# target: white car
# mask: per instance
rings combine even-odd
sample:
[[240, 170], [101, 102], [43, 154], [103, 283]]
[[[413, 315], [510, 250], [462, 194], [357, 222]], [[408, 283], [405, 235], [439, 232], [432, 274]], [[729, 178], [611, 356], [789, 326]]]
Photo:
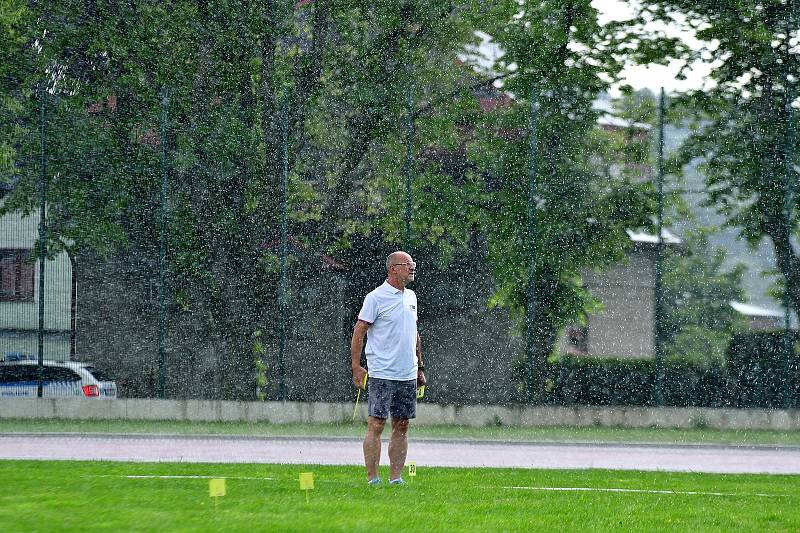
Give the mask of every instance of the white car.
[[[116, 383], [89, 363], [70, 361], [43, 360], [42, 397], [46, 398], [69, 397], [78, 397], [112, 399], [117, 397], [117, 387]], [[6, 360], [0, 357], [0, 398], [14, 397], [19, 398], [37, 398], [38, 378], [38, 360]]]

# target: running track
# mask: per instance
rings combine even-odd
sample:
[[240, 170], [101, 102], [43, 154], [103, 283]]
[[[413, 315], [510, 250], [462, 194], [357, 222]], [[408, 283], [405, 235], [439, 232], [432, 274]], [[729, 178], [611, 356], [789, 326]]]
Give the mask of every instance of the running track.
[[[729, 473], [800, 474], [800, 447], [632, 444], [598, 444], [510, 442], [416, 439], [411, 437], [407, 460], [425, 466], [543, 468], [554, 469], [601, 468], [605, 469]], [[270, 463], [302, 464], [353, 465], [363, 464], [360, 438], [263, 437], [22, 433], [0, 434], [0, 459], [71, 460], [101, 460], [155, 462]], [[386, 455], [387, 441], [383, 440], [382, 464], [389, 464]]]

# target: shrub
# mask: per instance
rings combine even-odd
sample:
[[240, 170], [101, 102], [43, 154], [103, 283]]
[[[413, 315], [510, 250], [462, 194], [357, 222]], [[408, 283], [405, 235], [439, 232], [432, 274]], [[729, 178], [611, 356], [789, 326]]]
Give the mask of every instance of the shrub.
[[792, 406], [796, 405], [800, 394], [798, 387], [798, 365], [797, 344], [800, 337], [796, 331], [791, 333], [792, 348], [787, 373], [784, 331], [779, 330], [762, 332], [745, 332], [734, 335], [726, 354], [727, 368], [730, 384], [731, 404], [736, 407], [784, 407], [784, 384], [788, 385]]
[[[654, 359], [606, 358], [594, 358], [566, 356], [550, 361], [547, 370], [547, 379], [552, 384], [546, 394], [547, 403], [558, 405], [599, 405], [648, 406], [654, 404], [654, 390], [656, 370]], [[664, 363], [663, 404], [671, 406], [699, 406], [718, 407], [727, 405], [728, 395], [726, 391], [727, 377], [721, 365], [701, 363], [679, 358], [667, 358]]]

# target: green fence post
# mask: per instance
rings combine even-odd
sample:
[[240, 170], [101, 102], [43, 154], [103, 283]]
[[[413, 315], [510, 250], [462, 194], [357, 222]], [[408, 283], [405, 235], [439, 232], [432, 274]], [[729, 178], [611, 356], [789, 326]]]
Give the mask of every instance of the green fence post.
[[406, 135], [406, 156], [404, 168], [406, 180], [406, 186], [405, 203], [403, 249], [408, 253], [411, 253], [411, 231], [412, 209], [412, 193], [413, 171], [413, 142], [414, 128], [413, 105], [413, 95], [410, 81], [407, 90], [407, 112]]
[[165, 346], [166, 314], [166, 292], [165, 288], [166, 270], [166, 233], [168, 190], [168, 113], [169, 99], [166, 87], [161, 88], [161, 136], [162, 158], [162, 176], [160, 204], [159, 243], [159, 320], [158, 343], [159, 358], [158, 383], [158, 397], [164, 400], [165, 396], [166, 367]]
[[655, 298], [654, 321], [655, 376], [654, 393], [654, 404], [661, 407], [664, 403], [664, 396], [663, 392], [664, 382], [663, 326], [663, 305], [662, 266], [664, 250], [663, 239], [663, 221], [664, 199], [663, 187], [664, 175], [664, 131], [665, 97], [663, 86], [660, 91], [659, 106], [659, 124], [657, 191], [657, 216], [654, 294]]
[[536, 293], [535, 289], [536, 277], [536, 255], [535, 251], [537, 199], [536, 180], [536, 168], [537, 146], [536, 127], [538, 104], [536, 86], [532, 83], [530, 98], [530, 110], [529, 183], [527, 243], [528, 251], [528, 283], [526, 317], [526, 401], [533, 404], [537, 396], [534, 354], [535, 348], [535, 336], [534, 332], [535, 320]]
[[281, 124], [282, 167], [281, 178], [281, 211], [280, 260], [279, 307], [279, 353], [278, 357], [279, 373], [279, 384], [278, 399], [283, 402], [286, 398], [285, 363], [287, 288], [287, 241], [288, 209], [287, 205], [288, 183], [288, 134], [289, 122], [288, 117], [289, 111], [288, 92], [285, 92], [283, 98]]
[[43, 393], [44, 325], [45, 286], [46, 234], [46, 148], [45, 135], [46, 107], [47, 91], [43, 85], [40, 89], [40, 153], [39, 194], [39, 242], [38, 259], [39, 263], [38, 304], [38, 357], [37, 380], [37, 397], [42, 399]]
[[[786, 125], [786, 132], [784, 138], [784, 187], [784, 210], [787, 235], [785, 241], [787, 257], [791, 257], [794, 253], [791, 244], [791, 237], [793, 233], [793, 212], [794, 190], [793, 146], [795, 141], [794, 116], [792, 104], [793, 94], [790, 78], [787, 76], [785, 81], [786, 85], [785, 105]], [[790, 273], [788, 269], [784, 274], [784, 283], [785, 287], [783, 300], [784, 310], [783, 360], [782, 399], [784, 408], [793, 408], [793, 394], [794, 382], [792, 372], [793, 368], [792, 361], [794, 357], [793, 343], [790, 319], [791, 300], [790, 293]]]

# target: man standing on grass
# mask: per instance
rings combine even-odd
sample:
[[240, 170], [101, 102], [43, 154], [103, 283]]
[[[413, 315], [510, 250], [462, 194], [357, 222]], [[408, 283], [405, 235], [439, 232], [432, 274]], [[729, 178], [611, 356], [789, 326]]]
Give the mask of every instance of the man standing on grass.
[[358, 388], [363, 388], [367, 370], [359, 364], [365, 333], [367, 338], [365, 351], [369, 370], [368, 423], [363, 449], [369, 484], [379, 484], [378, 471], [381, 447], [380, 437], [387, 418], [392, 416], [392, 432], [388, 451], [391, 472], [389, 484], [403, 484], [402, 473], [406, 459], [408, 443], [407, 436], [409, 421], [416, 416], [416, 388], [426, 384], [417, 328], [417, 301], [415, 293], [406, 287], [415, 277], [416, 264], [408, 253], [397, 251], [389, 255], [386, 260], [387, 280], [367, 295], [355, 325], [351, 345], [353, 381]]

